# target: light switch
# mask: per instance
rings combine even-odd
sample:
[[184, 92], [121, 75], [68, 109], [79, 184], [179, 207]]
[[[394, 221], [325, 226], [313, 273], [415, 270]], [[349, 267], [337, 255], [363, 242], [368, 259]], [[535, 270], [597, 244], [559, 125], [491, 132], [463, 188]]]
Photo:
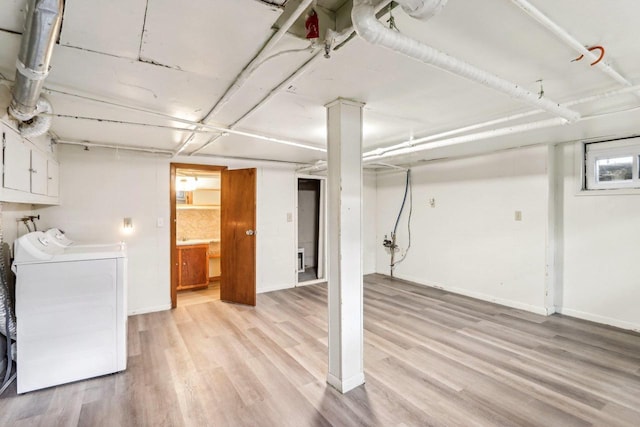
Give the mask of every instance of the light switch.
[[156, 224], [157, 228], [162, 228], [164, 225], [164, 218], [158, 216]]
[[293, 214], [290, 212], [288, 212], [287, 215], [287, 222], [292, 222], [293, 220]]
[[522, 221], [522, 212], [520, 211], [515, 211], [515, 221]]

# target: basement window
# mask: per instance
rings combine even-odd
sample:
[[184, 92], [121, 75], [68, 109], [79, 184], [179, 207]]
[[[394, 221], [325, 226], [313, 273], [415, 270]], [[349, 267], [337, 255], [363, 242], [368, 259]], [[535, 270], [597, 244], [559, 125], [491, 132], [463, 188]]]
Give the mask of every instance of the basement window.
[[640, 156], [640, 138], [629, 139], [585, 144], [585, 181], [587, 190], [598, 190], [640, 188], [640, 172], [639, 168]]

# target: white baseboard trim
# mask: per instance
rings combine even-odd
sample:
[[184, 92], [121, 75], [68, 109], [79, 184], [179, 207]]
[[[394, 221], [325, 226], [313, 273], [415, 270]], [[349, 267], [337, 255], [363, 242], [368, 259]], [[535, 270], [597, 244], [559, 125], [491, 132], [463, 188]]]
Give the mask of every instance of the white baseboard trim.
[[171, 304], [169, 303], [170, 304], [159, 305], [159, 306], [140, 308], [142, 309], [131, 310], [128, 312], [128, 316], [143, 314], [154, 312], [163, 311], [171, 309]]
[[562, 307], [557, 307], [556, 312], [564, 315], [573, 317], [598, 323], [612, 326], [623, 329], [640, 332], [640, 324], [620, 320], [599, 315]]
[[296, 285], [287, 284], [285, 285], [275, 285], [267, 287], [263, 287], [256, 290], [258, 294], [264, 293], [281, 290], [294, 288], [295, 286]]
[[299, 287], [323, 283], [327, 282], [327, 279], [313, 279], [315, 280], [311, 280], [297, 283], [297, 287]]
[[327, 383], [339, 391], [344, 394], [357, 387], [365, 383], [364, 373], [360, 373], [350, 378], [345, 380], [341, 380], [330, 373], [329, 372], [327, 379]]
[[[513, 308], [519, 309], [537, 314], [546, 316], [550, 314], [546, 308], [542, 306], [537, 306], [520, 302], [502, 298], [496, 297], [482, 293], [468, 290], [463, 288], [454, 287], [431, 281], [426, 282], [422, 279], [406, 275], [396, 275], [393, 277], [403, 280], [409, 281], [424, 286], [434, 288], [453, 293], [466, 296], [473, 298], [498, 304]], [[386, 273], [378, 273], [380, 274], [388, 276]]]

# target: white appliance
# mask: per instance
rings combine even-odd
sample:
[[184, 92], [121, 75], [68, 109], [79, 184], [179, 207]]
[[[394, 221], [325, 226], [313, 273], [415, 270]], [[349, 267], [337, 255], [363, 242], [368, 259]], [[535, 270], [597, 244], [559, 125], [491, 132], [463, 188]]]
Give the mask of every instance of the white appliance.
[[55, 244], [45, 233], [39, 231], [26, 234], [15, 241], [15, 257], [12, 269], [16, 273], [17, 371], [17, 392], [21, 393], [70, 382], [126, 370], [127, 354], [127, 257], [125, 244], [111, 245], [63, 246]]

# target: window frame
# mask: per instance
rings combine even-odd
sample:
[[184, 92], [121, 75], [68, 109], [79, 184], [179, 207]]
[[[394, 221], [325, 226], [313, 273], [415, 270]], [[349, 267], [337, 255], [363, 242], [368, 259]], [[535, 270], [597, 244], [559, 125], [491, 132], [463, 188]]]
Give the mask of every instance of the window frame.
[[[630, 139], [584, 143], [583, 145], [584, 149], [583, 178], [583, 191], [610, 190], [633, 190], [640, 189], [640, 138], [636, 137]], [[620, 158], [623, 157], [632, 157], [632, 179], [621, 181], [609, 181], [599, 182], [596, 175], [597, 169], [596, 165], [598, 161], [606, 159]]]

